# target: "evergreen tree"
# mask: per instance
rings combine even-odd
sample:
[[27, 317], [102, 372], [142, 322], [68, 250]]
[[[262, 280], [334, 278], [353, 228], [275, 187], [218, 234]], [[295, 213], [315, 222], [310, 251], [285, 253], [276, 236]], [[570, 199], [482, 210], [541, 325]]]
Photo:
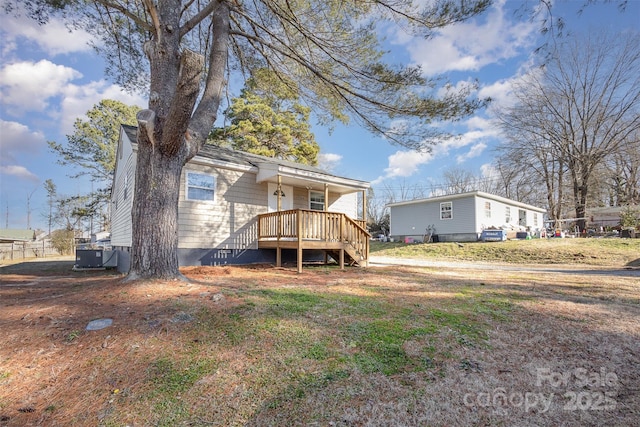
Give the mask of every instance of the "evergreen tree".
[[67, 144], [61, 144], [50, 140], [48, 144], [51, 150], [60, 157], [58, 163], [65, 166], [74, 166], [79, 169], [73, 177], [88, 175], [94, 180], [110, 186], [115, 168], [115, 161], [116, 151], [121, 124], [136, 126], [136, 113], [142, 108], [135, 106], [129, 106], [119, 101], [106, 99], [101, 101], [86, 113], [87, 120], [80, 118], [75, 120], [73, 134], [67, 136]]
[[90, 194], [81, 197], [87, 204], [82, 208], [84, 217], [95, 218], [100, 220], [105, 228], [108, 228], [108, 221], [103, 220], [109, 215], [104, 212], [109, 202], [115, 167], [117, 145], [122, 124], [136, 126], [136, 115], [140, 108], [136, 106], [129, 106], [119, 101], [106, 99], [101, 101], [86, 113], [87, 119], [77, 119], [74, 124], [74, 131], [71, 135], [67, 135], [67, 144], [61, 144], [54, 141], [48, 141], [49, 148], [59, 156], [58, 163], [65, 166], [75, 166], [75, 173], [71, 177], [77, 177], [89, 175], [96, 186]]
[[266, 69], [259, 69], [247, 82], [239, 97], [233, 98], [230, 107], [224, 112], [231, 125], [213, 130], [210, 141], [215, 144], [229, 146], [237, 150], [313, 165], [317, 165], [319, 148], [309, 124], [311, 109], [303, 105], [299, 101], [295, 84], [290, 81], [282, 81], [272, 72]]

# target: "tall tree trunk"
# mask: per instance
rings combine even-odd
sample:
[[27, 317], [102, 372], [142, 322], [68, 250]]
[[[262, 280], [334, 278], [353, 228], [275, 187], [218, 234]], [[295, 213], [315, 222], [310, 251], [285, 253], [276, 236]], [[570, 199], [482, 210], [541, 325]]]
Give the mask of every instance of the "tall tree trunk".
[[586, 209], [588, 193], [588, 186], [589, 172], [574, 172], [572, 169], [573, 195], [576, 219], [576, 224], [581, 232], [585, 230], [586, 226], [586, 219], [584, 219], [586, 215]]
[[589, 180], [592, 174], [591, 169], [587, 169], [581, 176], [581, 184], [579, 187], [579, 202], [576, 207], [577, 225], [582, 233], [586, 228], [587, 221], [586, 218], [586, 209], [589, 196]]
[[149, 109], [138, 112], [138, 145], [135, 189], [132, 216], [132, 237], [131, 266], [128, 279], [148, 278], [161, 279], [185, 279], [179, 271], [178, 248], [178, 205], [182, 170], [185, 164], [196, 155], [212, 128], [215, 121], [222, 91], [228, 51], [230, 9], [227, 1], [217, 1], [212, 16], [212, 41], [203, 91], [201, 86], [205, 60], [202, 55], [180, 47], [179, 19], [173, 2], [159, 2], [157, 11], [166, 25], [157, 25], [155, 37], [145, 45], [145, 52], [149, 58], [151, 66], [151, 79]]
[[561, 158], [558, 160], [557, 185], [557, 198], [554, 215], [555, 219], [561, 219], [564, 203], [564, 163]]
[[138, 202], [133, 204], [132, 215], [133, 228], [138, 232], [133, 233], [132, 252], [132, 262], [128, 279], [146, 278], [150, 277], [168, 279], [180, 278], [177, 249], [178, 245], [178, 202], [180, 187], [180, 179], [183, 162], [178, 156], [171, 157], [163, 155], [143, 137], [139, 136], [135, 188], [135, 198]]

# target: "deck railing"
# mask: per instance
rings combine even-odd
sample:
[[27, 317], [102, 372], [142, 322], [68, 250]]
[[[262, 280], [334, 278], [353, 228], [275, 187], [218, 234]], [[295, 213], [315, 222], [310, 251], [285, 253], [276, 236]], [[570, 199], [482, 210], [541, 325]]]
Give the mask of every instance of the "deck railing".
[[364, 227], [365, 221], [354, 220], [342, 213], [297, 209], [262, 214], [258, 216], [258, 240], [292, 240], [310, 241], [341, 242], [352, 247], [355, 252], [361, 254], [366, 258], [369, 252], [369, 243], [370, 235]]

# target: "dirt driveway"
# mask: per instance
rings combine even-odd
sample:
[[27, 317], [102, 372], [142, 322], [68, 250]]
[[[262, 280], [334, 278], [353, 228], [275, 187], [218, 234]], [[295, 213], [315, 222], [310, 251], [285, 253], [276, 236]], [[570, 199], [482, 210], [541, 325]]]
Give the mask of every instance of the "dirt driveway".
[[570, 265], [520, 265], [493, 263], [486, 262], [450, 261], [439, 261], [426, 259], [412, 258], [403, 258], [383, 256], [370, 256], [370, 265], [374, 267], [397, 266], [409, 266], [451, 269], [455, 270], [459, 269], [479, 271], [480, 270], [499, 271], [509, 271], [527, 273], [541, 273], [564, 274], [608, 276], [617, 277], [636, 277], [640, 279], [640, 267], [590, 267]]

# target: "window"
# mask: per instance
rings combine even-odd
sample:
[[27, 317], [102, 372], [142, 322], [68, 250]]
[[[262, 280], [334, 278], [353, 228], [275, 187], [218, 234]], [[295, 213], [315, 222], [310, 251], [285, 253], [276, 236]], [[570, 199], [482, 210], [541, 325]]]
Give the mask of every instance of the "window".
[[194, 200], [213, 201], [215, 192], [215, 180], [214, 176], [205, 174], [195, 173], [188, 172], [186, 178], [187, 192], [186, 190], [187, 200]]
[[124, 191], [123, 189], [124, 194], [123, 197], [125, 201], [128, 197], [128, 185], [129, 187], [128, 180], [128, 175], [125, 175], [124, 180]]
[[534, 214], [533, 217], [533, 221], [534, 227], [538, 227], [538, 214]]
[[485, 217], [487, 218], [491, 218], [491, 203], [489, 202], [485, 202]]
[[324, 211], [325, 209], [325, 202], [324, 193], [321, 192], [311, 191], [309, 193], [309, 201], [310, 199], [309, 207], [311, 210]]
[[508, 207], [505, 207], [505, 223], [508, 224], [511, 222], [511, 214], [510, 207], [506, 206]]
[[441, 203], [440, 204], [440, 219], [443, 220], [448, 220], [453, 218], [452, 202], [443, 202]]

